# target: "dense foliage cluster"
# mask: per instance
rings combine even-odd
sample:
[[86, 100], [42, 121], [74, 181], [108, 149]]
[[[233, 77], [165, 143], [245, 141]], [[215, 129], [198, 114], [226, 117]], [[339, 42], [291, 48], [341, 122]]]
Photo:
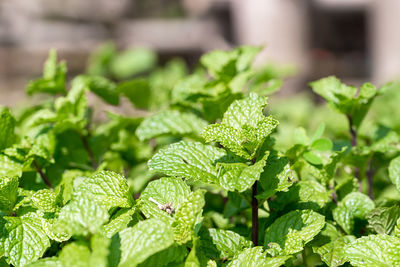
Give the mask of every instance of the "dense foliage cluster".
[[[229, 51], [214, 51], [201, 56], [201, 65], [190, 74], [182, 60], [172, 60], [162, 67], [156, 67], [157, 57], [151, 51], [140, 49], [118, 52], [108, 43], [91, 56], [87, 74], [74, 77], [67, 88], [66, 64], [58, 61], [55, 51], [51, 52], [45, 64], [42, 77], [30, 82], [27, 87], [28, 94], [49, 94], [38, 105], [10, 110], [5, 107], [0, 109], [0, 244], [1, 265], [26, 266], [252, 266], [400, 266], [400, 135], [400, 115], [397, 107], [400, 96], [397, 83], [388, 83], [378, 89], [368, 82], [358, 88], [344, 84], [333, 76], [310, 83], [315, 93], [325, 99], [328, 105], [316, 105], [305, 95], [282, 98], [270, 95], [278, 90], [290, 69], [268, 65], [259, 69], [252, 68], [252, 61], [262, 48], [245, 46]], [[107, 111], [107, 119], [93, 119], [96, 109], [88, 105], [88, 95], [96, 95], [110, 106], [117, 106], [126, 98], [138, 111], [131, 116]], [[270, 104], [266, 111], [268, 95]]]

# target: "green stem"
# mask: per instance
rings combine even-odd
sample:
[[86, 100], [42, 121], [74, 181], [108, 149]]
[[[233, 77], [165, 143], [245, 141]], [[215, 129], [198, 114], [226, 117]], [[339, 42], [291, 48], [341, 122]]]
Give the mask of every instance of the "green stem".
[[40, 175], [45, 184], [50, 188], [54, 188], [53, 187], [50, 181], [46, 175], [43, 171], [42, 169], [36, 161], [37, 160], [33, 160], [33, 163], [37, 171]]
[[308, 267], [308, 265], [306, 253], [306, 249], [305, 247], [302, 251], [302, 257], [303, 265], [304, 267]]
[[253, 184], [252, 189], [252, 240], [255, 246], [259, 245], [258, 244], [258, 201], [256, 197], [255, 197], [257, 194], [257, 181]]
[[[346, 115], [349, 123], [349, 127], [351, 138], [351, 143], [352, 147], [358, 146], [357, 145], [357, 132], [354, 126], [352, 117], [348, 114]], [[361, 181], [360, 172], [359, 168], [356, 166], [354, 166], [354, 174], [357, 179], [358, 179], [359, 187], [359, 191], [362, 192], [362, 185]]]

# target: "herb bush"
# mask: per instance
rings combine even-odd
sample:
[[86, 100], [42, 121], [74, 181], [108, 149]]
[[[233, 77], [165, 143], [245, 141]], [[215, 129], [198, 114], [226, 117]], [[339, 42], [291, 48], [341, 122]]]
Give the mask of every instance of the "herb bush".
[[[1, 264], [17, 266], [339, 266], [400, 266], [400, 181], [398, 83], [388, 83], [378, 89], [368, 82], [358, 88], [344, 84], [334, 76], [309, 83], [314, 92], [326, 100], [329, 106], [313, 104], [308, 96], [270, 97], [271, 104], [267, 107], [267, 96], [278, 90], [284, 77], [291, 73], [290, 69], [268, 65], [260, 69], [251, 68], [252, 60], [262, 48], [245, 46], [229, 51], [214, 51], [201, 57], [201, 66], [190, 75], [182, 61], [174, 60], [161, 67], [156, 66], [156, 56], [148, 50], [130, 50], [119, 53], [109, 43], [91, 57], [87, 74], [77, 76], [66, 86], [66, 64], [58, 61], [55, 51], [51, 51], [41, 78], [31, 81], [27, 87], [27, 94], [40, 93], [50, 95], [39, 104], [11, 111], [3, 106], [0, 111], [0, 187], [1, 233], [0, 238]], [[118, 106], [121, 99], [127, 99], [141, 112], [130, 116], [108, 111], [106, 120], [93, 120], [94, 109], [88, 106], [87, 94], [94, 94], [110, 105]]]

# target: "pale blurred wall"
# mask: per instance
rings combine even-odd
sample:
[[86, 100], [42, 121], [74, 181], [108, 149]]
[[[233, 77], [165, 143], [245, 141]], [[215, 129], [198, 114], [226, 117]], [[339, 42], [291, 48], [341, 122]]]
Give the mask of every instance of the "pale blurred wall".
[[328, 75], [338, 70], [346, 75], [346, 68], [355, 68], [351, 57], [342, 59], [327, 51], [323, 51], [331, 56], [327, 59], [315, 58], [310, 43], [313, 38], [310, 21], [310, 9], [326, 11], [337, 14], [359, 11], [365, 13], [368, 35], [365, 41], [369, 51], [362, 57], [369, 57], [361, 62], [367, 71], [362, 75], [354, 78], [346, 77], [349, 81], [359, 82], [369, 80], [379, 83], [397, 77], [400, 73], [400, 35], [399, 26], [400, 0], [200, 0], [152, 0], [160, 11], [168, 4], [179, 5], [179, 15], [171, 17], [159, 16], [157, 12], [148, 17], [137, 12], [138, 7], [148, 4], [149, 0], [0, 0], [0, 104], [9, 104], [18, 101], [23, 94], [23, 88], [28, 80], [39, 75], [48, 50], [53, 47], [57, 48], [62, 58], [66, 59], [71, 75], [83, 71], [88, 54], [97, 46], [107, 40], [114, 40], [121, 48], [138, 45], [151, 47], [162, 54], [175, 55], [192, 55], [196, 57], [201, 53], [215, 48], [226, 49], [239, 44], [266, 44], [266, 48], [258, 61], [271, 60], [280, 63], [293, 63], [298, 65], [300, 70], [297, 81], [292, 87], [304, 88], [305, 81], [313, 75]]

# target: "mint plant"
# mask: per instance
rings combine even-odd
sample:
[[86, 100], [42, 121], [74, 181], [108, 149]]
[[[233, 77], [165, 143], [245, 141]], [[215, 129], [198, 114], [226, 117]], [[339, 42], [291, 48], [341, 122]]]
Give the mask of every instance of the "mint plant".
[[[0, 107], [0, 265], [9, 266], [343, 266], [400, 266], [400, 163], [399, 128], [395, 118], [381, 117], [388, 112], [381, 106], [396, 106], [399, 82], [388, 83], [377, 89], [368, 82], [359, 88], [343, 84], [338, 78], [330, 77], [311, 83], [313, 90], [327, 101], [331, 109], [297, 96], [282, 99], [273, 95], [291, 70], [270, 65], [257, 70], [251, 63], [262, 47], [243, 46], [229, 51], [213, 51], [200, 57], [201, 66], [190, 73], [182, 61], [175, 59], [163, 66], [156, 66], [157, 54], [145, 49], [136, 49], [118, 52], [112, 44], [107, 44], [91, 56], [87, 73], [72, 77], [68, 84], [66, 62], [58, 62], [56, 51], [51, 51], [41, 77], [27, 84], [27, 94], [48, 94], [40, 102], [23, 108]], [[108, 108], [115, 108], [101, 117], [91, 101], [94, 95]], [[125, 107], [126, 100], [132, 105], [134, 117], [115, 112], [119, 106]]]

